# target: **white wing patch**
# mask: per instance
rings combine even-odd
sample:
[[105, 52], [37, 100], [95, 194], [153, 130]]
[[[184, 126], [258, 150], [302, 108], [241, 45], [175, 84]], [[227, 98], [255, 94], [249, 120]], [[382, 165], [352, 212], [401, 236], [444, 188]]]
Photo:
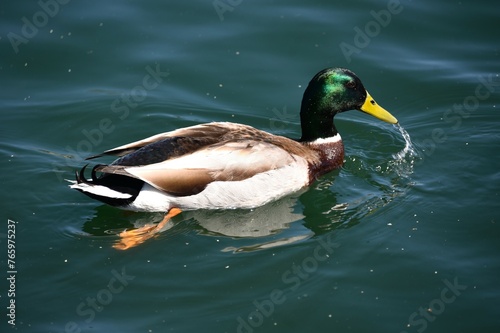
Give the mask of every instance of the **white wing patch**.
[[101, 196], [112, 198], [123, 199], [128, 199], [132, 197], [132, 195], [125, 193], [115, 191], [107, 187], [99, 185], [94, 185], [83, 183], [75, 183], [71, 185], [70, 184], [70, 188], [77, 189], [89, 193], [96, 195]]

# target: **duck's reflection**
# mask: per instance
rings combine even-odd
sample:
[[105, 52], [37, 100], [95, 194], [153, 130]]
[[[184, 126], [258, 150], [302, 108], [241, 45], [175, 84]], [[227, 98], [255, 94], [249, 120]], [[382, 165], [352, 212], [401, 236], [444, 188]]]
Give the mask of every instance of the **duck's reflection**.
[[[194, 224], [198, 233], [206, 236], [227, 237], [235, 239], [235, 245], [239, 239], [245, 239], [244, 245], [226, 247], [222, 251], [243, 252], [260, 250], [297, 242], [328, 231], [335, 227], [342, 219], [342, 211], [346, 208], [347, 204], [338, 204], [335, 195], [331, 190], [334, 177], [317, 182], [314, 188], [305, 189], [293, 195], [251, 210], [208, 210], [186, 211], [164, 223], [164, 215], [160, 213], [140, 213], [120, 211], [107, 206], [101, 206], [96, 209], [96, 215], [85, 223], [83, 227], [84, 232], [93, 236], [120, 237], [113, 247], [120, 249], [127, 249], [138, 245], [172, 228], [186, 221], [191, 221], [190, 225]], [[320, 210], [325, 207], [332, 207], [326, 212]], [[256, 240], [249, 243], [248, 240]]]

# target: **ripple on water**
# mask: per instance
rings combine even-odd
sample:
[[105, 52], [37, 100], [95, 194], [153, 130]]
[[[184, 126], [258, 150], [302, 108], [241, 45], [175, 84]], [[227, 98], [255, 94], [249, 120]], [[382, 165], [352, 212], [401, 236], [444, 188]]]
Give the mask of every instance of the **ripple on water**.
[[390, 134], [394, 136], [393, 141], [380, 137], [381, 144], [379, 147], [393, 152], [388, 159], [386, 153], [382, 157], [379, 149], [375, 152], [365, 149], [373, 139], [373, 135], [378, 133], [371, 133], [364, 143], [365, 137], [361, 135], [356, 137], [356, 141], [350, 143], [345, 164], [339, 176], [335, 180], [335, 185], [331, 186], [330, 190], [336, 193], [335, 200], [335, 205], [344, 207], [343, 211], [333, 210], [328, 211], [332, 221], [338, 224], [340, 216], [340, 224], [349, 225], [357, 224], [364, 217], [390, 204], [394, 204], [395, 199], [407, 195], [414, 182], [411, 177], [414, 171], [414, 167], [420, 159], [420, 152], [413, 144], [409, 134], [400, 124], [395, 125], [404, 141], [404, 145], [401, 149], [401, 140], [395, 132]]

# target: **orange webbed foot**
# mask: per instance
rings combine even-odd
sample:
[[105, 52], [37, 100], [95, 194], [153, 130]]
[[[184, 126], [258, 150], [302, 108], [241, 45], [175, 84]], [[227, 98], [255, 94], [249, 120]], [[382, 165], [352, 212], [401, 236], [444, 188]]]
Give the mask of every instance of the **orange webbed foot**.
[[165, 216], [160, 223], [156, 225], [152, 224], [148, 224], [140, 228], [135, 229], [131, 230], [125, 230], [119, 234], [120, 239], [117, 243], [113, 245], [113, 248], [121, 250], [126, 250], [130, 248], [134, 247], [157, 235], [164, 227], [170, 219], [182, 212], [179, 208], [172, 208]]

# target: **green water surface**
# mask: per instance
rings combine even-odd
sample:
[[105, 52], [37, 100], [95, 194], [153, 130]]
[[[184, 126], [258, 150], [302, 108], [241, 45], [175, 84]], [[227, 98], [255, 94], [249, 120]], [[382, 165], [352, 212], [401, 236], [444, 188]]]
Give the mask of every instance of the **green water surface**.
[[[499, 27], [500, 7], [493, 1], [253, 1], [206, 0], [185, 2], [137, 1], [84, 1], [50, 0], [19, 2], [9, 0], [0, 6], [0, 219], [0, 332], [295, 332], [498, 332], [500, 325], [499, 195], [500, 187], [500, 117], [500, 70]], [[84, 157], [154, 134], [210, 121], [239, 122], [282, 135], [300, 138], [299, 109], [303, 91], [314, 74], [325, 67], [338, 67], [353, 69], [378, 103], [391, 112], [410, 136], [415, 150], [402, 153], [406, 143], [398, 128], [356, 111], [337, 116], [336, 123], [346, 147], [345, 165], [295, 195], [251, 211], [198, 211], [179, 214], [160, 236], [128, 251], [118, 251], [112, 248], [122, 230], [161, 220], [162, 214], [128, 213], [96, 202], [68, 188], [66, 180], [85, 164]]]

